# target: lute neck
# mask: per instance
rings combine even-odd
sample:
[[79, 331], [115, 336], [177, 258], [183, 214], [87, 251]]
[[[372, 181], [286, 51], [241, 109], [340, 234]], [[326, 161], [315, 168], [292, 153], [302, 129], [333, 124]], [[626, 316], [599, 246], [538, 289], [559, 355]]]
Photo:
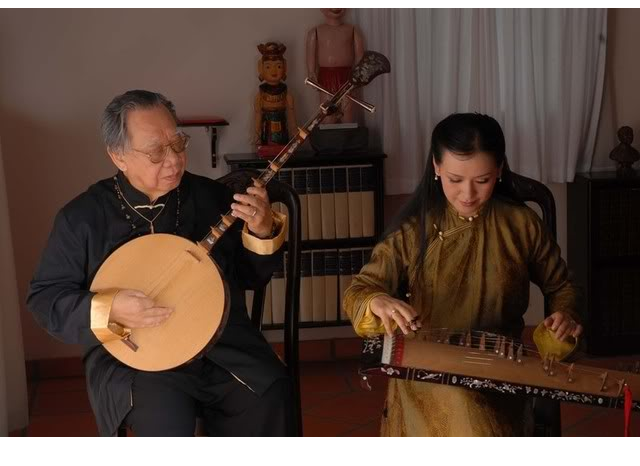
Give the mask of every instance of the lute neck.
[[[256, 180], [259, 185], [263, 187], [267, 185], [295, 152], [319, 123], [328, 115], [332, 113], [343, 98], [356, 87], [348, 80], [334, 95], [332, 98], [321, 104], [320, 109], [295, 135], [261, 173]], [[232, 226], [236, 222], [237, 218], [232, 216], [232, 212], [230, 209], [226, 214], [222, 215], [218, 223], [211, 227], [210, 232], [198, 243], [209, 252], [218, 241]]]

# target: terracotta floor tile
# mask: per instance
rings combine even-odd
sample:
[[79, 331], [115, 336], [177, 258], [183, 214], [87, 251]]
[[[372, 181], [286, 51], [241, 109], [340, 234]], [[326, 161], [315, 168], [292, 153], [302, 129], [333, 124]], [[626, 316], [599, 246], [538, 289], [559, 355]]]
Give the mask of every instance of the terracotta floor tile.
[[308, 362], [302, 362], [300, 366], [300, 374], [303, 375], [315, 376], [336, 375], [340, 375], [344, 372], [343, 368], [345, 364], [348, 364], [348, 361], [310, 361]]
[[344, 393], [350, 391], [349, 384], [335, 363], [330, 364], [317, 362], [319, 363], [308, 363], [301, 366], [301, 371], [300, 384], [302, 393]]
[[334, 352], [335, 358], [340, 360], [349, 359], [353, 359], [357, 360], [360, 356], [362, 349], [362, 339], [358, 338], [347, 338], [343, 339], [336, 339], [333, 341], [334, 347]]
[[35, 398], [35, 396], [37, 392], [38, 382], [33, 380], [27, 382], [27, 393], [29, 406], [31, 407]]
[[326, 361], [331, 359], [331, 341], [327, 340], [312, 340], [308, 341], [304, 341], [300, 342], [299, 351], [299, 357], [301, 361]]
[[320, 404], [338, 395], [334, 393], [320, 393], [316, 392], [302, 391], [301, 396], [301, 403], [302, 411], [305, 412], [316, 407]]
[[317, 417], [316, 416], [304, 415], [303, 418], [303, 432], [305, 437], [333, 437], [342, 435], [360, 426], [356, 424], [336, 420]]
[[80, 357], [69, 357], [65, 358], [47, 359], [39, 361], [38, 366], [38, 375], [40, 379], [66, 377], [77, 377], [84, 376], [84, 366]]
[[381, 415], [384, 401], [384, 396], [377, 392], [353, 392], [345, 394], [338, 395], [333, 398], [321, 403], [316, 407], [307, 411], [308, 414], [325, 418], [362, 424], [375, 420]]
[[[576, 436], [580, 437], [589, 436], [597, 437], [608, 436], [622, 436], [624, 427], [624, 415], [622, 410], [618, 410], [602, 408], [594, 408], [599, 410], [598, 414], [591, 417], [586, 420], [575, 425], [570, 428], [563, 429], [563, 436]], [[630, 428], [631, 432], [631, 436], [640, 436], [640, 417], [634, 412], [631, 417], [631, 423]]]
[[91, 413], [91, 408], [86, 390], [80, 390], [82, 391], [44, 392], [37, 391], [31, 412], [32, 416], [47, 416], [86, 413]]
[[33, 416], [31, 417], [27, 435], [30, 436], [98, 436], [97, 427], [93, 415], [89, 413], [77, 413], [75, 414], [69, 414], [48, 416]]
[[561, 423], [563, 432], [566, 430], [570, 429], [581, 422], [583, 422], [593, 417], [601, 414], [601, 408], [582, 405], [575, 403], [561, 403]]
[[86, 383], [84, 377], [70, 377], [66, 378], [45, 379], [38, 382], [38, 393], [52, 393], [72, 391], [81, 391], [86, 390]]
[[[373, 392], [367, 392], [361, 388], [357, 360], [315, 361], [301, 363], [301, 392], [305, 436], [379, 436], [380, 417], [389, 378], [383, 377], [372, 377]], [[31, 402], [31, 420], [26, 435], [47, 435], [70, 436], [97, 435], [95, 423], [89, 404], [83, 376], [51, 379], [33, 380], [29, 383]], [[563, 436], [601, 436], [622, 435], [623, 423], [623, 410], [589, 407], [567, 403], [561, 405]], [[601, 359], [588, 361], [596, 366], [616, 368], [621, 359]], [[640, 436], [640, 414], [632, 413], [631, 433]], [[14, 436], [22, 433], [13, 431]]]
[[[360, 383], [360, 375], [358, 374], [359, 362], [355, 360], [340, 360], [342, 361], [322, 362], [304, 363], [301, 369], [301, 373], [306, 376], [331, 377], [342, 376], [345, 380], [352, 391], [357, 391], [362, 389]], [[376, 384], [375, 389], [386, 389], [386, 378], [382, 377], [377, 379], [382, 383]]]
[[343, 434], [344, 436], [353, 437], [376, 437], [380, 436], [380, 420], [377, 420]]

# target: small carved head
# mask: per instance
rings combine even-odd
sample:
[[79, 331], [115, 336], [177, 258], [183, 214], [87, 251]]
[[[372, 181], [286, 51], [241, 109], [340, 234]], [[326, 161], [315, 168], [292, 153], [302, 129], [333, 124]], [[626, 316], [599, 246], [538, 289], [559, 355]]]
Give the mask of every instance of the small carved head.
[[617, 131], [618, 138], [622, 143], [630, 145], [633, 141], [633, 130], [631, 127], [627, 126], [623, 126]]
[[330, 19], [341, 19], [346, 14], [347, 10], [348, 9], [340, 8], [323, 8], [325, 9], [320, 9], [320, 10], [325, 17], [325, 18]]
[[257, 47], [262, 56], [258, 64], [259, 81], [265, 81], [269, 84], [275, 85], [282, 81], [286, 80], [286, 75], [287, 67], [284, 55], [286, 48], [284, 44], [276, 42], [266, 42], [268, 43], [258, 45]]

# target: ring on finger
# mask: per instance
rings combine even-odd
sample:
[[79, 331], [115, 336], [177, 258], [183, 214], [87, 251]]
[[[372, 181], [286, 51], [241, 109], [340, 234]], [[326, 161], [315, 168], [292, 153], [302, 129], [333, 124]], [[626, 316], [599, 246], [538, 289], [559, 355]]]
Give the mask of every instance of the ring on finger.
[[257, 212], [257, 208], [254, 208], [253, 213], [252, 212], [251, 217], [255, 217], [255, 216]]
[[396, 313], [398, 311], [396, 309], [392, 309], [391, 312], [392, 315]]

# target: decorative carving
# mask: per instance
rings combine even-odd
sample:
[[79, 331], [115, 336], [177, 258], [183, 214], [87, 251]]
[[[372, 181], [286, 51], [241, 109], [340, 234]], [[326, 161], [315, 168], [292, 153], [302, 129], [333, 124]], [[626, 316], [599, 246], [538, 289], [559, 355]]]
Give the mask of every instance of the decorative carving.
[[382, 349], [383, 343], [383, 336], [374, 336], [374, 337], [366, 339], [363, 344], [362, 354], [374, 354], [378, 351]]
[[443, 373], [436, 373], [430, 372], [423, 370], [417, 370], [415, 373], [414, 378], [415, 380], [426, 381], [426, 380], [435, 381], [439, 380], [443, 377]]
[[384, 373], [390, 376], [399, 375], [400, 373], [400, 371], [390, 366], [384, 366], [386, 367], [381, 367], [380, 370]]

